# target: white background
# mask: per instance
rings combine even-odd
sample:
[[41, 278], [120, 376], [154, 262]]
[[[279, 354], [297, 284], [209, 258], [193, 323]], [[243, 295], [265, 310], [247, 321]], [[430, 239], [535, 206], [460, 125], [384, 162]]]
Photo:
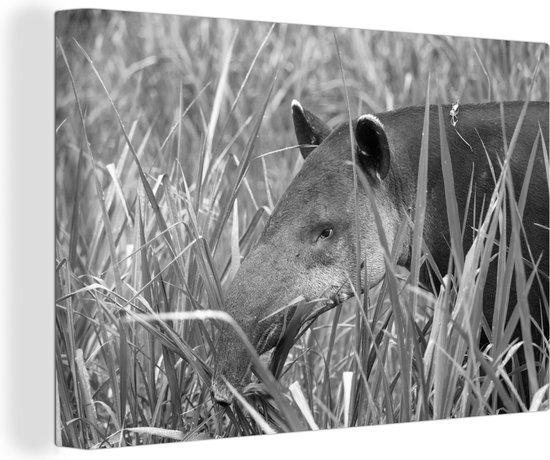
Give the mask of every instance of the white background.
[[497, 1], [451, 1], [335, 0], [331, 2], [318, 0], [276, 0], [272, 1], [212, 0], [172, 2], [161, 0], [120, 0], [75, 2], [58, 0], [4, 0], [0, 9], [0, 162], [0, 325], [0, 457], [5, 458], [148, 458], [152, 456], [177, 456], [183, 458], [295, 458], [302, 455], [313, 458], [341, 459], [353, 455], [363, 458], [522, 458], [549, 458], [550, 413], [524, 414], [305, 433], [119, 449], [92, 453], [54, 447], [53, 390], [53, 303], [54, 226], [53, 149], [54, 114], [53, 83], [54, 35], [53, 16], [55, 10], [84, 7], [119, 9], [365, 28], [545, 42], [550, 42], [550, 4], [547, 0]]

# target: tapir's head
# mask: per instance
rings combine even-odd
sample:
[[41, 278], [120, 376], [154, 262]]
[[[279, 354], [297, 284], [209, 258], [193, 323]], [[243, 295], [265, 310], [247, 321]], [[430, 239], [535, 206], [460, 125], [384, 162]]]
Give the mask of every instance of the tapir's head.
[[[297, 101], [292, 102], [292, 115], [298, 142], [305, 161], [302, 168], [277, 204], [257, 244], [243, 262], [227, 292], [225, 309], [242, 328], [260, 355], [277, 344], [293, 310], [283, 308], [300, 296], [308, 300], [323, 298], [332, 300], [335, 304], [352, 295], [351, 283], [356, 282], [356, 233], [359, 229], [362, 256], [367, 265], [367, 282], [372, 286], [382, 279], [384, 272], [383, 252], [367, 195], [358, 179], [358, 200], [354, 193], [353, 161], [369, 182], [385, 227], [386, 235], [391, 246], [395, 236], [397, 224], [397, 205], [391, 191], [390, 149], [383, 125], [375, 116], [364, 115], [353, 122], [353, 154], [349, 126], [346, 122], [332, 130], [313, 114], [303, 109]], [[233, 395], [224, 383], [223, 377], [239, 390], [244, 385], [250, 365], [249, 355], [229, 324], [222, 324], [220, 331], [213, 381], [213, 395], [218, 402], [229, 404]], [[356, 226], [356, 202], [360, 228]]]

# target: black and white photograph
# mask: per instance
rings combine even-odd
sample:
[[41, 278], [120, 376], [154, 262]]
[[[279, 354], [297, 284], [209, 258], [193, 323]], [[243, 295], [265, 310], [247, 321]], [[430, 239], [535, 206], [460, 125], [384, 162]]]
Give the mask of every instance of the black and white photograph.
[[55, 13], [55, 227], [54, 231], [55, 337], [55, 445], [81, 449], [97, 449], [179, 442], [218, 442], [223, 438], [434, 421], [545, 411], [550, 409], [549, 276], [549, 47], [546, 43], [98, 9], [74, 9]]

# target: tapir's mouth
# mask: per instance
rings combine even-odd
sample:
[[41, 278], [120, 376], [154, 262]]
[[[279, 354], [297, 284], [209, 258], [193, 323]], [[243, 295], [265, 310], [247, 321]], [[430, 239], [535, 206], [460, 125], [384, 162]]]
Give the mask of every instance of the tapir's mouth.
[[[299, 318], [299, 328], [300, 332], [295, 336], [295, 341], [310, 327], [317, 318], [326, 312], [339, 306], [349, 299], [356, 296], [347, 281], [339, 285], [335, 285], [325, 291], [321, 297], [314, 299], [305, 299], [307, 313]], [[261, 354], [278, 345], [282, 339], [286, 336], [288, 323], [283, 324], [279, 323], [273, 324], [263, 335], [264, 340], [255, 345], [258, 353]], [[294, 306], [291, 317], [293, 318], [298, 311]], [[317, 304], [316, 308], [310, 309], [307, 304]], [[274, 341], [269, 339], [276, 337], [278, 339]]]
[[343, 303], [347, 300], [354, 297], [354, 295], [353, 291], [348, 291], [350, 292], [345, 291], [347, 292], [339, 292], [329, 300], [333, 303], [333, 307], [339, 306], [339, 305]]
[[354, 291], [351, 287], [349, 280], [339, 285], [332, 286], [329, 290], [325, 291], [328, 299], [327, 303], [329, 304], [332, 309], [340, 305], [349, 299], [355, 297]]

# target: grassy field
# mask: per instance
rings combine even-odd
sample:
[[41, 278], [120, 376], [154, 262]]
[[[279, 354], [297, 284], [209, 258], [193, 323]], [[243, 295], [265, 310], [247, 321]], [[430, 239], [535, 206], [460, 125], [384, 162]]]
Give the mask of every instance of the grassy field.
[[[419, 250], [410, 272], [390, 268], [385, 283], [365, 298], [360, 296], [319, 317], [298, 339], [277, 370], [280, 386], [254, 381], [244, 392], [245, 400], [225, 409], [213, 402], [209, 388], [217, 324], [196, 311], [222, 308], [224, 292], [240, 260], [252, 246], [279, 197], [301, 165], [290, 114], [290, 101], [295, 98], [333, 125], [348, 118], [341, 66], [345, 74], [352, 116], [425, 103], [429, 77], [429, 103], [474, 102], [526, 99], [531, 82], [531, 100], [548, 100], [548, 47], [543, 45], [457, 38], [152, 15], [89, 12], [58, 14], [56, 21], [56, 391], [57, 444], [93, 448], [289, 431], [492, 414], [501, 411], [548, 409], [548, 342], [542, 348], [542, 368], [527, 362], [533, 397], [526, 405], [521, 398], [521, 383], [509, 366], [514, 366], [518, 349], [501, 322], [488, 325], [490, 336], [499, 338], [492, 348], [478, 349], [471, 340], [483, 328], [478, 292], [484, 280], [472, 274], [486, 268], [505, 208], [508, 178], [504, 173], [493, 197], [494, 209], [480, 225], [487, 233], [466, 256], [462, 273], [451, 265], [448, 288], [431, 294], [410, 283], [421, 264], [430, 262], [426, 252]], [[510, 255], [500, 251], [503, 271], [522, 257], [520, 249]], [[529, 322], [519, 303], [515, 322]], [[503, 293], [511, 281], [502, 280], [496, 291]], [[540, 59], [540, 70], [533, 81], [533, 70]], [[341, 50], [341, 65], [338, 58], [335, 37]]]

